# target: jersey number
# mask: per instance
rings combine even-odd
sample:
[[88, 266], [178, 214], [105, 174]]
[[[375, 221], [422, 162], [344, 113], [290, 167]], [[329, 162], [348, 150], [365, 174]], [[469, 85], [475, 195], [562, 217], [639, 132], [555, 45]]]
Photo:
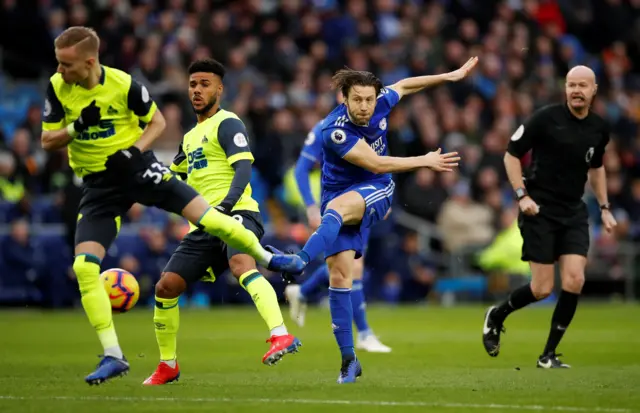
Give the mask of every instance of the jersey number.
[[145, 170], [142, 176], [143, 178], [152, 179], [155, 184], [159, 184], [163, 180], [163, 176], [167, 174], [171, 174], [171, 170], [162, 164], [158, 162], [154, 162], [149, 168]]

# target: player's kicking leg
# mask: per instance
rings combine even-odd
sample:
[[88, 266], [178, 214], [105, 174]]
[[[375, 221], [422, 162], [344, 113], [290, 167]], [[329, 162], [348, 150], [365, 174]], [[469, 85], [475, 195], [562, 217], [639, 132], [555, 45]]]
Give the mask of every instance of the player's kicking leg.
[[101, 361], [95, 370], [84, 378], [89, 385], [98, 385], [112, 378], [124, 375], [129, 371], [129, 364], [120, 348], [112, 317], [112, 309], [108, 295], [99, 279], [101, 261], [105, 255], [106, 249], [117, 235], [119, 218], [114, 214], [98, 215], [97, 205], [87, 195], [81, 206], [78, 224], [76, 231], [76, 239], [75, 256], [73, 267], [78, 283], [81, 296], [81, 302], [89, 321], [94, 328], [102, 345], [104, 353]]
[[[179, 214], [201, 229], [209, 234], [219, 238], [231, 247], [251, 255], [257, 262], [273, 271], [298, 273], [302, 271], [305, 265], [301, 258], [295, 255], [279, 254], [275, 255], [263, 248], [255, 234], [248, 230], [239, 222], [231, 217], [221, 213], [214, 208], [192, 188], [185, 183], [175, 178], [170, 171], [159, 163], [155, 162], [149, 167], [152, 171], [151, 175], [145, 174], [144, 170], [138, 173], [134, 179], [142, 184], [135, 187], [136, 193], [132, 195], [133, 199], [145, 205], [155, 206], [170, 212]], [[156, 170], [159, 164], [163, 169], [162, 179], [156, 182], [147, 176], [157, 176]]]
[[501, 333], [505, 331], [503, 324], [509, 314], [526, 306], [549, 296], [553, 290], [554, 282], [554, 265], [531, 262], [530, 264], [532, 276], [530, 283], [515, 290], [511, 293], [507, 300], [497, 306], [493, 306], [488, 309], [485, 314], [483, 328], [483, 344], [486, 351], [490, 356], [495, 357], [499, 355]]
[[[197, 195], [182, 209], [182, 216], [208, 233], [221, 239], [228, 245], [235, 249], [243, 251], [250, 255], [260, 264], [273, 271], [298, 273], [302, 271], [306, 264], [297, 255], [281, 254], [273, 254], [263, 248], [255, 234], [245, 228], [241, 223], [229, 216], [223, 214], [210, 206], [203, 197]], [[187, 188], [192, 189], [182, 182], [176, 181]]]

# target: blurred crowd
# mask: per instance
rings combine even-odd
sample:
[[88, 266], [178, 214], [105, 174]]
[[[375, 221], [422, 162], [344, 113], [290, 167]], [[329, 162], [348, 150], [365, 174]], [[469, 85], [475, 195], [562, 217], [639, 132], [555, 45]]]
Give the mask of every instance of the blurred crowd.
[[[48, 0], [32, 1], [3, 0], [0, 4], [0, 33], [4, 78], [41, 82], [56, 69], [51, 42], [68, 25], [94, 26], [101, 38], [101, 63], [126, 70], [148, 87], [169, 122], [155, 149], [175, 151], [183, 134], [195, 121], [186, 93], [188, 79], [185, 70], [191, 60], [211, 56], [227, 65], [222, 106], [237, 113], [248, 127], [255, 159], [254, 175], [265, 213], [279, 227], [300, 219], [281, 191], [310, 128], [333, 108], [336, 99], [330, 83], [332, 73], [343, 66], [374, 72], [388, 85], [405, 77], [446, 72], [460, 67], [470, 56], [480, 56], [480, 65], [468, 81], [438, 88], [403, 99], [389, 118], [388, 136], [391, 155], [415, 156], [440, 147], [461, 152], [463, 159], [459, 172], [437, 175], [427, 169], [397, 176], [396, 207], [435, 225], [440, 234], [433, 250], [449, 253], [488, 245], [513, 225], [515, 214], [512, 192], [506, 180], [502, 159], [510, 135], [537, 107], [564, 99], [564, 74], [574, 65], [587, 64], [596, 72], [599, 88], [592, 110], [609, 119], [613, 131], [605, 162], [609, 178], [610, 198], [621, 226], [613, 237], [599, 232], [597, 203], [594, 210], [594, 243], [603, 251], [615, 251], [620, 240], [640, 241], [640, 0], [247, 0], [227, 1], [205, 0]], [[72, 229], [79, 188], [67, 167], [65, 153], [44, 154], [39, 148], [41, 100], [29, 103], [22, 117], [3, 120], [0, 108], [0, 196], [14, 208], [5, 209], [5, 221], [38, 215], [40, 222], [66, 222]], [[402, 295], [397, 285], [423, 285], [426, 294], [433, 282], [436, 265], [423, 256], [413, 266], [389, 253], [389, 258], [377, 267], [383, 295], [391, 301]], [[395, 247], [386, 249], [420, 257], [412, 243], [415, 233], [394, 230], [398, 237]], [[48, 193], [53, 209], [37, 209], [37, 198]], [[605, 254], [612, 269], [622, 266], [615, 253]], [[288, 234], [299, 244], [305, 237]]]

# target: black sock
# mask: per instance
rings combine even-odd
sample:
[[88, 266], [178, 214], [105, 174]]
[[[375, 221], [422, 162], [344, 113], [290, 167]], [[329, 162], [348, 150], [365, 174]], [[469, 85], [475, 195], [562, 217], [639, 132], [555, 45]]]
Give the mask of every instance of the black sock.
[[531, 291], [530, 283], [520, 287], [512, 292], [507, 300], [498, 306], [492, 313], [492, 318], [496, 321], [503, 322], [509, 314], [530, 304], [538, 301]]
[[544, 354], [554, 353], [565, 332], [572, 320], [576, 311], [578, 302], [579, 294], [569, 292], [562, 290], [553, 314], [552, 319], [550, 332], [547, 343], [544, 350]]

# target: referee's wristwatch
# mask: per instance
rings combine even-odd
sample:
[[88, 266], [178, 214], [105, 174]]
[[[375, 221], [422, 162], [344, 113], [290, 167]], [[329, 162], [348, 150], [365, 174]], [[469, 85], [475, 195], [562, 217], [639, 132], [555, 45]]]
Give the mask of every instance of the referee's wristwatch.
[[528, 192], [527, 192], [526, 188], [522, 187], [515, 189], [515, 192], [517, 201], [519, 201], [528, 196]]
[[611, 207], [610, 203], [606, 203], [601, 205], [600, 206], [600, 210], [602, 211], [606, 210], [610, 210], [611, 208]]

